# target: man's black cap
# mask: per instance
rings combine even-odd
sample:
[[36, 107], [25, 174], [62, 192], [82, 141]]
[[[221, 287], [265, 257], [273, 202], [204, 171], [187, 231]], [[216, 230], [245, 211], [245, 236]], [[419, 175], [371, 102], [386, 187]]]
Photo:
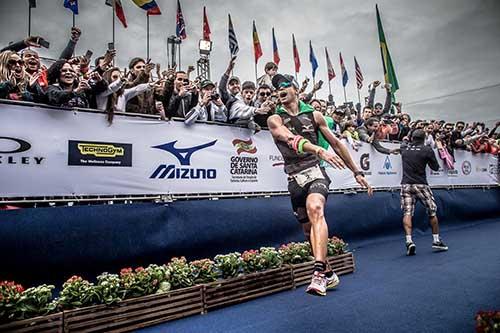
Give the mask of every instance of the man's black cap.
[[205, 88], [209, 86], [211, 86], [215, 87], [215, 84], [211, 81], [207, 79], [202, 81], [201, 80], [200, 87], [201, 89]]
[[286, 74], [276, 74], [272, 79], [272, 84], [275, 89], [279, 89], [281, 84], [284, 83], [289, 83], [298, 89], [299, 88], [298, 85], [293, 76]]

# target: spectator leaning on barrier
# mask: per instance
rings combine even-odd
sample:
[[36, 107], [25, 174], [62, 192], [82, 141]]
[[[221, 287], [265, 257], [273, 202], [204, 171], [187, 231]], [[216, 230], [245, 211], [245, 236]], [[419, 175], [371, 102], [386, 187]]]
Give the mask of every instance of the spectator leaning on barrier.
[[0, 54], [0, 98], [14, 100], [18, 100], [34, 102], [41, 102], [44, 93], [37, 81], [42, 74], [38, 73], [30, 77], [25, 70], [25, 63], [17, 53], [13, 51], [5, 51]]
[[166, 113], [168, 118], [174, 117], [185, 118], [186, 114], [194, 107], [198, 104], [198, 93], [196, 85], [191, 82], [188, 78], [187, 73], [183, 71], [177, 71], [175, 75], [174, 90], [167, 107]]
[[63, 107], [72, 107], [89, 108], [89, 100], [91, 100], [94, 95], [98, 95], [107, 89], [107, 84], [97, 72], [92, 73], [89, 80], [76, 80], [76, 74], [71, 64], [65, 60], [58, 60], [53, 66], [53, 70], [49, 79], [50, 84], [47, 91], [48, 104]]
[[416, 255], [416, 247], [412, 240], [412, 217], [414, 213], [415, 204], [418, 199], [426, 208], [432, 230], [433, 237], [432, 248], [437, 250], [444, 251], [449, 249], [442, 241], [439, 236], [439, 226], [436, 214], [437, 208], [432, 191], [428, 184], [426, 176], [426, 165], [435, 171], [439, 171], [439, 165], [431, 147], [424, 145], [425, 135], [425, 131], [419, 129], [412, 132], [412, 140], [410, 144], [405, 143], [401, 145], [402, 168], [403, 174], [401, 184], [401, 206], [404, 215], [403, 220], [403, 224], [406, 236], [406, 255]]
[[383, 147], [375, 136], [375, 132], [376, 133], [380, 124], [378, 118], [372, 117], [367, 120], [363, 126], [357, 128], [358, 135], [361, 141], [369, 143], [379, 152], [383, 154], [397, 154], [399, 150], [395, 149], [390, 149]]
[[357, 118], [357, 125], [358, 127], [363, 125], [365, 122], [367, 120], [373, 116], [372, 108], [367, 105], [363, 108], [362, 113], [358, 113]]
[[228, 114], [227, 110], [221, 99], [220, 94], [216, 92], [215, 84], [209, 80], [203, 80], [200, 84], [199, 103], [189, 111], [186, 115], [184, 123], [187, 125], [191, 125], [197, 120], [210, 121], [223, 122], [227, 122]]
[[[268, 85], [264, 84], [259, 86], [256, 93], [257, 99], [253, 102], [255, 107], [259, 108], [267, 102], [274, 104], [272, 96], [273, 92], [271, 88]], [[266, 114], [255, 114], [254, 119], [255, 123], [262, 128], [267, 128], [267, 120], [271, 114], [270, 112]]]

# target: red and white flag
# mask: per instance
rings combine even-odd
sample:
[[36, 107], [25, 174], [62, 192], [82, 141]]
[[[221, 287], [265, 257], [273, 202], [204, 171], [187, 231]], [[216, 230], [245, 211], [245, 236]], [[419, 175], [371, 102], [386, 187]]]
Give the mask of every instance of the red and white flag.
[[333, 66], [330, 59], [328, 52], [326, 47], [325, 46], [325, 50], [327, 65], [328, 77], [329, 81], [330, 81], [337, 76], [336, 75], [334, 71]]
[[203, 40], [205, 40], [210, 41], [210, 37], [211, 31], [209, 26], [208, 19], [206, 12], [206, 8], [204, 6], [203, 11]]
[[363, 81], [364, 79], [359, 65], [356, 59], [356, 57], [354, 57], [355, 66], [356, 80], [357, 85], [357, 89], [361, 89], [363, 86]]
[[115, 13], [115, 14], [125, 28], [127, 28], [127, 24], [125, 16], [122, 5], [120, 0], [106, 0], [105, 3], [109, 6], [114, 7]]

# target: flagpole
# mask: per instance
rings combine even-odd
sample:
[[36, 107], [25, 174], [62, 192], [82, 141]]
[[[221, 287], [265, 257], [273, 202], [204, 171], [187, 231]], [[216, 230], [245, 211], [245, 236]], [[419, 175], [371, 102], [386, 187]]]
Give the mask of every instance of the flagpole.
[[75, 27], [75, 15], [73, 12], [72, 17], [72, 27]]
[[146, 13], [147, 19], [147, 57], [147, 61], [149, 58], [149, 15], [150, 14]]
[[113, 47], [115, 48], [115, 17], [115, 4], [113, 4], [112, 17], [113, 15], [112, 20], [112, 39]]
[[181, 70], [181, 45], [182, 41], [179, 37], [178, 52], [178, 56], [179, 66], [179, 70]]
[[345, 103], [347, 103], [346, 90], [344, 85], [343, 87], [344, 95]]
[[358, 97], [358, 101], [361, 106], [360, 92], [359, 88], [358, 90], [357, 88]]
[[28, 37], [31, 36], [31, 8], [32, 10], [31, 5], [29, 5], [29, 10], [28, 25]]
[[258, 77], [257, 74], [258, 76], [257, 71], [257, 63], [256, 61], [254, 66], [255, 70], [255, 78], [256, 80], [255, 81], [257, 86]]
[[[315, 77], [313, 74], [313, 90], [316, 85], [315, 78]], [[316, 90], [314, 93], [314, 98], [316, 98]]]

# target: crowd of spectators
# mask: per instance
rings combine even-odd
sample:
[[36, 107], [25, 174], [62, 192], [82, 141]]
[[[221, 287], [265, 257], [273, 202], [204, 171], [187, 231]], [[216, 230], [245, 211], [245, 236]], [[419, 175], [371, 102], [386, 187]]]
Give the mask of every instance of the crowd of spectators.
[[[57, 60], [47, 68], [41, 64], [39, 55], [35, 50], [44, 40], [36, 36], [11, 44], [0, 51], [0, 98], [43, 103], [59, 107], [74, 107], [99, 109], [106, 112], [108, 123], [112, 124], [115, 112], [125, 112], [145, 114], [157, 114], [161, 119], [182, 118], [187, 126], [191, 126], [198, 120], [228, 123], [248, 127], [256, 133], [267, 126], [267, 118], [273, 113], [280, 102], [270, 80], [278, 71], [278, 66], [272, 62], [266, 63], [264, 75], [257, 79], [257, 85], [252, 81], [242, 81], [232, 74], [236, 58], [231, 59], [218, 84], [206, 79], [191, 79], [190, 75], [194, 68], [190, 66], [187, 72], [169, 68], [163, 71], [149, 59], [131, 58], [127, 69], [123, 71], [113, 66], [116, 50], [108, 50], [105, 55], [97, 57], [91, 67], [91, 52], [83, 56], [74, 56], [74, 51], [81, 34], [79, 28], [73, 27], [67, 45]], [[306, 93], [310, 80], [306, 79], [300, 87], [300, 99], [324, 115], [332, 131], [339, 137], [344, 138], [353, 149], [357, 150], [362, 142], [370, 143], [378, 151], [385, 154], [397, 154], [399, 149], [387, 149], [382, 143], [386, 141], [407, 141], [414, 129], [424, 129], [426, 133], [426, 144], [438, 149], [440, 157], [453, 168], [454, 150], [462, 149], [477, 153], [498, 154], [500, 133], [496, 133], [500, 123], [490, 130], [482, 123], [447, 122], [440, 120], [412, 120], [409, 114], [402, 112], [402, 103], [392, 103], [391, 85], [375, 81], [368, 86], [369, 96], [364, 99], [365, 105], [349, 103], [336, 106], [333, 102], [315, 98], [316, 92], [321, 89], [321, 81], [316, 84]], [[377, 89], [385, 91], [385, 103], [374, 103]]]

